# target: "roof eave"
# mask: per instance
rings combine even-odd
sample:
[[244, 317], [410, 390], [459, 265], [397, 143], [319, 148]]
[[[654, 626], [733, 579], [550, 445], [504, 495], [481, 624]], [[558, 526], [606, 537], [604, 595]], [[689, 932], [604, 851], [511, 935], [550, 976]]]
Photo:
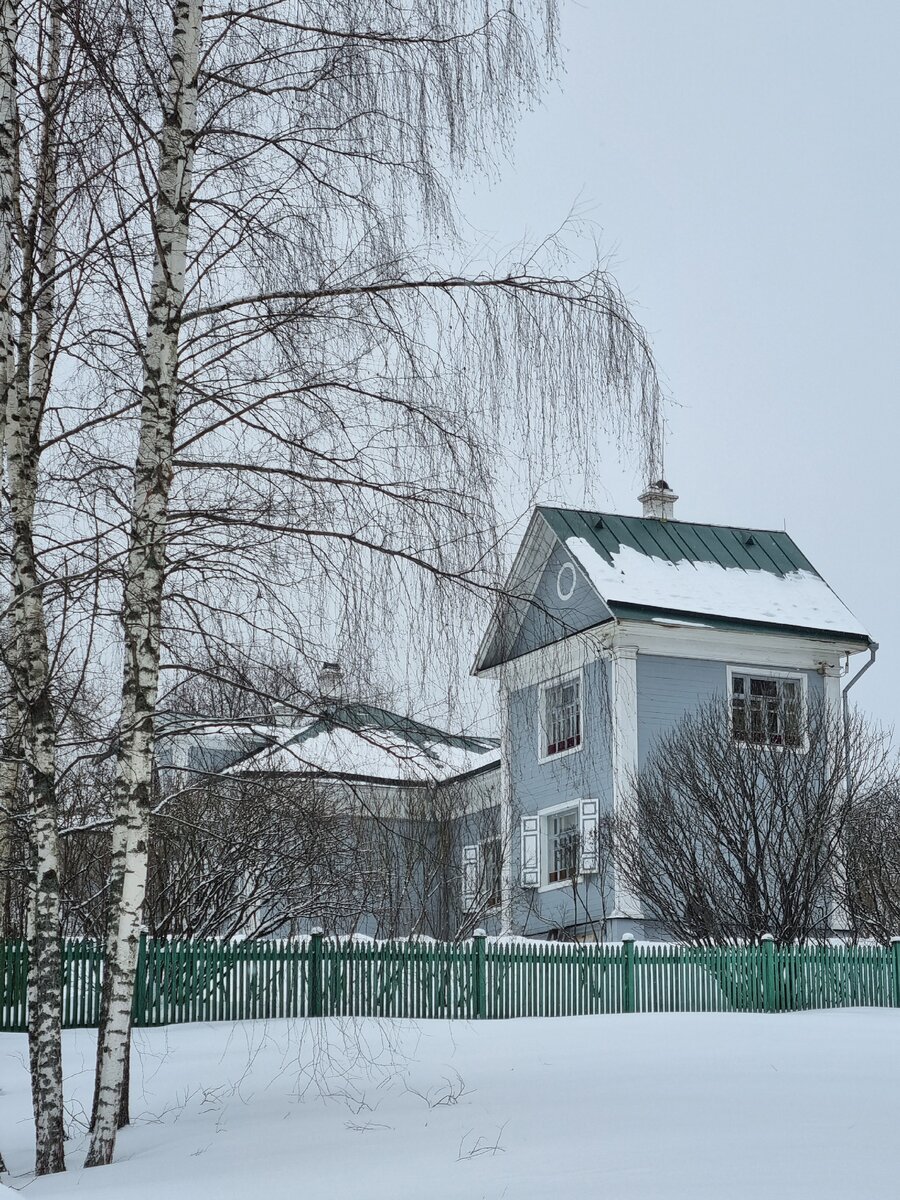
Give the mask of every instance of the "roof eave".
[[536, 653], [567, 641], [571, 638], [578, 637], [615, 624], [617, 620], [616, 615], [612, 615], [608, 618], [584, 629], [576, 629], [560, 637], [531, 650], [524, 650], [518, 653], [499, 660], [489, 666], [481, 667], [471, 673], [476, 677], [482, 677], [492, 678], [503, 666]]
[[303, 770], [278, 771], [274, 769], [237, 772], [231, 777], [249, 781], [297, 779], [306, 782], [339, 782], [401, 788], [419, 788], [445, 786], [451, 783], [470, 779], [499, 769], [500, 762], [499, 758], [462, 772], [441, 778], [411, 778], [373, 776], [348, 772], [317, 770], [313, 769]]
[[499, 631], [499, 602], [503, 599], [509, 599], [512, 591], [512, 581], [521, 574], [529, 558], [540, 556], [540, 552], [535, 549], [534, 529], [542, 525], [550, 534], [554, 532], [543, 507], [536, 506], [532, 513], [513, 560], [485, 631], [480, 641], [470, 672], [475, 677], [501, 664], [499, 663], [485, 664], [485, 659], [496, 635]]
[[872, 638], [867, 634], [739, 618], [734, 618], [687, 610], [679, 610], [646, 605], [639, 605], [609, 600], [608, 605], [618, 620], [648, 620], [671, 618], [676, 624], [679, 619], [687, 620], [719, 629], [748, 630], [836, 642], [843, 644], [851, 643], [861, 650], [868, 649], [872, 644]]

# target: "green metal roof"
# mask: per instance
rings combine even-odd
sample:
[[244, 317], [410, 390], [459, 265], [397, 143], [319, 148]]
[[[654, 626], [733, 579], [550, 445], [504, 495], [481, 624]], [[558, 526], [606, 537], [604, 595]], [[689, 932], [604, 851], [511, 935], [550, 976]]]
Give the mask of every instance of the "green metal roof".
[[780, 576], [799, 570], [819, 574], [786, 532], [732, 527], [545, 507], [538, 509], [561, 541], [572, 536], [586, 539], [609, 560], [623, 546], [629, 546], [642, 553], [675, 563], [683, 561], [714, 563], [725, 568], [737, 567], [747, 570], [765, 570]]
[[496, 770], [499, 763], [499, 739], [488, 737], [452, 733], [367, 703], [333, 701], [318, 714], [301, 718], [301, 727], [268, 731], [264, 745], [234, 766], [232, 773], [250, 776], [257, 774], [301, 776], [312, 779], [340, 779], [412, 787], [442, 784]]
[[[761, 604], [759, 611], [734, 611], [725, 606], [719, 610], [705, 603], [698, 607], [652, 587], [645, 595], [639, 584], [607, 579], [605, 588], [592, 581], [615, 618], [635, 620], [657, 620], [667, 612], [697, 618], [724, 628], [756, 628], [846, 640], [868, 646], [869, 637], [786, 531], [706, 524], [541, 506], [537, 510], [563, 544], [578, 538], [616, 570], [626, 548], [661, 565], [663, 585], [667, 580], [667, 564], [711, 564], [729, 571], [736, 569], [757, 576], [760, 571], [773, 577], [773, 588], [765, 589], [770, 593], [783, 590], [774, 581], [791, 578], [785, 586], [790, 590], [800, 571], [817, 582], [819, 605], [811, 604], [809, 613], [801, 613], [802, 620], [793, 620], [787, 607], [784, 612], [764, 611], [778, 606]], [[815, 619], [827, 611], [829, 620]]]
[[367, 730], [385, 731], [397, 735], [410, 744], [425, 750], [437, 744], [472, 754], [486, 753], [499, 748], [499, 739], [482, 736], [453, 734], [402, 715], [362, 702], [337, 703], [325, 711], [292, 739], [293, 743], [302, 743], [334, 728], [360, 732]]

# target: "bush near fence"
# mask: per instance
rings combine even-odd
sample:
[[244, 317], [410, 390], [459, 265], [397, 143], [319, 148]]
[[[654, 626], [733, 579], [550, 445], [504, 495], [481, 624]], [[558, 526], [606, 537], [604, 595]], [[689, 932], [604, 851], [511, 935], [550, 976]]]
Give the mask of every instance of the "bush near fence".
[[[486, 1019], [638, 1012], [780, 1012], [829, 1007], [900, 1006], [900, 940], [890, 946], [776, 946], [770, 939], [756, 945], [709, 948], [624, 942], [608, 945], [508, 941], [477, 936], [468, 942], [392, 941], [328, 938], [315, 934], [306, 939], [231, 942], [140, 939], [133, 1020], [139, 1027], [182, 1022], [330, 1016]], [[102, 944], [71, 939], [63, 945], [64, 1025], [69, 1028], [97, 1026], [103, 974]], [[0, 942], [0, 1031], [22, 1031], [27, 1025], [27, 944], [21, 941]]]

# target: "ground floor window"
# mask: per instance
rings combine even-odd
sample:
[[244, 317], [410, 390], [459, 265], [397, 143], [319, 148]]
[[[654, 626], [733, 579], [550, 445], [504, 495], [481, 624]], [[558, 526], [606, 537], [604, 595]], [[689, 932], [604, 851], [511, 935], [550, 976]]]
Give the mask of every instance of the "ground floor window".
[[485, 898], [485, 905], [488, 909], [501, 905], [502, 891], [503, 855], [501, 839], [493, 838], [482, 843], [482, 868], [483, 876], [482, 887]]
[[546, 817], [547, 858], [548, 873], [547, 878], [548, 884], [573, 879], [578, 874], [579, 840], [579, 809], [574, 807]]
[[498, 907], [502, 903], [503, 847], [499, 836], [463, 847], [462, 891], [464, 908], [470, 912], [475, 909], [484, 910]]

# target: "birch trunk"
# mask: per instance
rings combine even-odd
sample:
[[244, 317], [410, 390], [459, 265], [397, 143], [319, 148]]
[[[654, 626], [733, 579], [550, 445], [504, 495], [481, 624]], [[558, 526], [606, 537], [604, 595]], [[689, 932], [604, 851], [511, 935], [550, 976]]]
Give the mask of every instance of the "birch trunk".
[[3, 749], [3, 757], [0, 761], [0, 940], [11, 937], [11, 925], [10, 872], [12, 852], [12, 826], [11, 815], [17, 807], [20, 772], [18, 758], [21, 752], [20, 740], [16, 735], [19, 725], [19, 708], [12, 696], [7, 703], [6, 710]]
[[3, 322], [6, 392], [4, 431], [7, 489], [10, 508], [12, 568], [16, 646], [14, 656], [15, 685], [24, 721], [23, 751], [29, 798], [32, 866], [29, 932], [29, 1038], [36, 1147], [35, 1172], [39, 1175], [65, 1170], [61, 1040], [62, 989], [60, 951], [59, 856], [56, 803], [56, 727], [50, 692], [49, 653], [41, 584], [33, 537], [42, 419], [50, 383], [55, 298], [51, 282], [56, 266], [57, 211], [55, 126], [62, 16], [57, 4], [50, 9], [49, 49], [32, 226], [37, 238], [20, 238], [21, 274], [17, 338], [13, 334], [11, 269], [18, 179], [15, 6], [4, 0], [0, 72], [0, 189], [4, 229], [0, 269], [6, 273]]
[[[16, 135], [15, 106], [15, 11], [10, 0], [4, 0], [0, 6], [0, 385], [2, 389], [2, 403], [0, 407], [0, 445], [5, 460], [6, 414], [14, 367], [12, 348], [12, 303], [11, 290], [13, 242], [12, 235], [14, 175]], [[4, 761], [0, 783], [0, 802], [6, 810], [0, 814], [0, 936], [9, 936], [8, 866], [10, 857], [8, 815], [13, 810], [18, 771], [11, 779]], [[10, 752], [9, 723], [7, 718], [5, 751]], [[0, 1151], [0, 1173], [5, 1173], [6, 1167]], [[8, 708], [14, 705], [11, 698]]]
[[146, 332], [141, 422], [132, 507], [129, 553], [123, 605], [125, 663], [123, 678], [120, 746], [117, 770], [117, 809], [111, 873], [111, 902], [102, 1022], [98, 1040], [98, 1080], [87, 1167], [107, 1164], [112, 1161], [125, 1081], [136, 962], [146, 881], [155, 712], [159, 673], [161, 608], [166, 565], [166, 533], [176, 414], [178, 345], [187, 249], [196, 100], [198, 51], [202, 24], [201, 0], [176, 0], [166, 110], [163, 115], [154, 226], [156, 253]]
[[[13, 227], [14, 212], [13, 195], [16, 179], [16, 137], [15, 66], [16, 36], [15, 10], [10, 0], [0, 2], [0, 386], [3, 392], [0, 407], [0, 452], [5, 456], [6, 412], [15, 371], [12, 313]], [[8, 681], [10, 692], [5, 711], [3, 757], [0, 767], [0, 937], [9, 937], [9, 887], [8, 872], [11, 853], [9, 815], [15, 810], [19, 779], [18, 759], [20, 748], [14, 732], [20, 729], [19, 707], [15, 699], [15, 680], [11, 677]], [[15, 640], [14, 617], [9, 624], [9, 643]]]

